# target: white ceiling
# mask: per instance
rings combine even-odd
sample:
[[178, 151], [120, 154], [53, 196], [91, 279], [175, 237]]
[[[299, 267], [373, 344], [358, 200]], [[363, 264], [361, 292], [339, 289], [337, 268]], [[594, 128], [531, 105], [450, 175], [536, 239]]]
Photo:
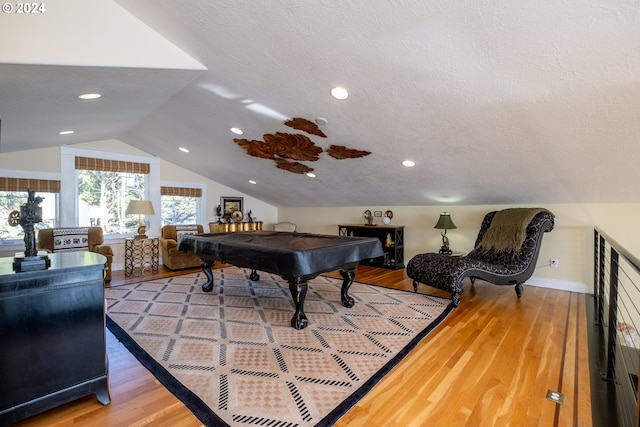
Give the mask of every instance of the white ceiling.
[[[636, 0], [527, 0], [412, 1], [354, 0], [296, 1], [94, 0], [90, 2], [59, 0], [45, 3], [47, 10], [39, 15], [2, 14], [0, 32], [0, 113], [1, 123], [0, 153], [97, 140], [117, 139], [275, 206], [383, 206], [449, 204], [526, 204], [640, 201], [636, 183], [640, 178], [640, 8]], [[321, 128], [328, 138], [310, 137], [324, 149], [333, 144], [373, 152], [365, 158], [337, 160], [323, 154], [318, 162], [304, 163], [315, 169], [316, 179], [277, 169], [272, 161], [251, 157], [233, 142], [232, 125], [244, 129], [243, 138], [261, 140], [263, 134], [290, 130], [282, 122], [293, 117], [328, 119]], [[350, 89], [350, 97], [343, 102], [331, 98], [328, 91], [338, 84]], [[78, 101], [78, 94], [98, 91], [104, 96], [98, 101]], [[417, 162], [413, 169], [400, 166], [405, 158]], [[74, 129], [74, 135], [59, 136], [59, 130]], [[256, 106], [266, 107], [269, 114], [254, 111]], [[188, 147], [190, 154], [179, 153], [178, 146]]]

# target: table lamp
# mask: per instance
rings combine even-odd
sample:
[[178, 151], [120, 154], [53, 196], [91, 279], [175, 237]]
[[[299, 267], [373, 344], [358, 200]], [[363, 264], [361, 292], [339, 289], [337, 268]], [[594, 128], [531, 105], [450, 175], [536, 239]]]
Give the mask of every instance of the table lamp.
[[138, 234], [134, 237], [137, 239], [146, 239], [147, 237], [145, 233], [146, 231], [146, 225], [141, 219], [141, 215], [153, 215], [155, 214], [153, 206], [151, 201], [145, 200], [130, 200], [126, 210], [125, 215], [137, 214], [139, 217], [139, 225], [137, 230]]
[[437, 223], [434, 227], [436, 229], [440, 229], [445, 230], [440, 234], [442, 235], [443, 245], [438, 253], [450, 255], [453, 253], [449, 247], [449, 240], [446, 234], [447, 229], [455, 229], [457, 228], [453, 222], [449, 213], [447, 212], [442, 212]]

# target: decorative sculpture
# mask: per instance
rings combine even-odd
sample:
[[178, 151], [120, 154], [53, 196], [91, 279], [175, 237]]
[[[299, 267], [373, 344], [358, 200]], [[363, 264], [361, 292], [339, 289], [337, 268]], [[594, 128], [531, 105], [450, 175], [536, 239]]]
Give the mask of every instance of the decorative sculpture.
[[9, 216], [9, 224], [12, 226], [20, 225], [23, 229], [25, 234], [24, 238], [25, 246], [25, 250], [23, 254], [17, 253], [14, 258], [13, 269], [17, 272], [29, 271], [47, 269], [50, 265], [50, 260], [46, 254], [39, 255], [36, 247], [35, 224], [42, 222], [42, 209], [39, 205], [44, 199], [41, 197], [35, 197], [35, 191], [28, 190], [28, 202], [20, 206], [20, 211], [12, 211]]
[[[304, 134], [277, 132], [273, 134], [263, 134], [263, 141], [258, 140], [234, 139], [234, 142], [252, 156], [275, 161], [277, 168], [298, 174], [303, 174], [313, 172], [313, 168], [301, 163], [301, 161], [314, 162], [318, 161], [323, 151], [333, 158], [339, 160], [360, 158], [371, 154], [371, 152], [349, 148], [341, 145], [331, 145], [328, 149], [324, 150]], [[324, 138], [328, 137], [318, 127], [315, 123], [303, 118], [294, 118], [285, 122], [286, 125], [294, 129], [303, 131], [309, 134]]]

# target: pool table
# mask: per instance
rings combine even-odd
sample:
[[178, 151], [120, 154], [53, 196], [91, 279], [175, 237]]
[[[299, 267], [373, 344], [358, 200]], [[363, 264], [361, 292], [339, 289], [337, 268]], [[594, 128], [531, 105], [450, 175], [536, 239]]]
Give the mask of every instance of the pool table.
[[355, 277], [355, 268], [361, 260], [383, 256], [381, 242], [376, 238], [339, 236], [304, 233], [265, 231], [255, 231], [228, 233], [211, 233], [180, 236], [178, 247], [181, 251], [192, 252], [200, 256], [202, 269], [208, 280], [202, 287], [203, 291], [210, 292], [213, 288], [213, 275], [211, 269], [215, 261], [232, 264], [236, 266], [252, 269], [250, 280], [260, 280], [256, 270], [276, 274], [288, 281], [290, 291], [296, 308], [290, 325], [298, 330], [308, 326], [308, 320], [304, 312], [304, 302], [308, 286], [307, 282], [322, 273], [339, 269], [343, 279], [341, 291], [341, 301], [344, 307], [353, 307], [354, 299], [348, 295], [348, 291]]

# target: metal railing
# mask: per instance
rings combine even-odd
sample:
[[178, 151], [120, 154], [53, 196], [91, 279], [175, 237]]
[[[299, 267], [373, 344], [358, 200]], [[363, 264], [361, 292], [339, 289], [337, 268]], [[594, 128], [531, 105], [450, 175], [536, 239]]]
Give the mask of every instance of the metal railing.
[[596, 226], [594, 232], [594, 281], [593, 306], [588, 315], [589, 321], [593, 323], [589, 336], [590, 357], [592, 369], [597, 370], [596, 375], [592, 375], [592, 404], [595, 426], [598, 419], [606, 421], [607, 425], [630, 426], [639, 426], [638, 407], [638, 375], [640, 360], [640, 260]]

